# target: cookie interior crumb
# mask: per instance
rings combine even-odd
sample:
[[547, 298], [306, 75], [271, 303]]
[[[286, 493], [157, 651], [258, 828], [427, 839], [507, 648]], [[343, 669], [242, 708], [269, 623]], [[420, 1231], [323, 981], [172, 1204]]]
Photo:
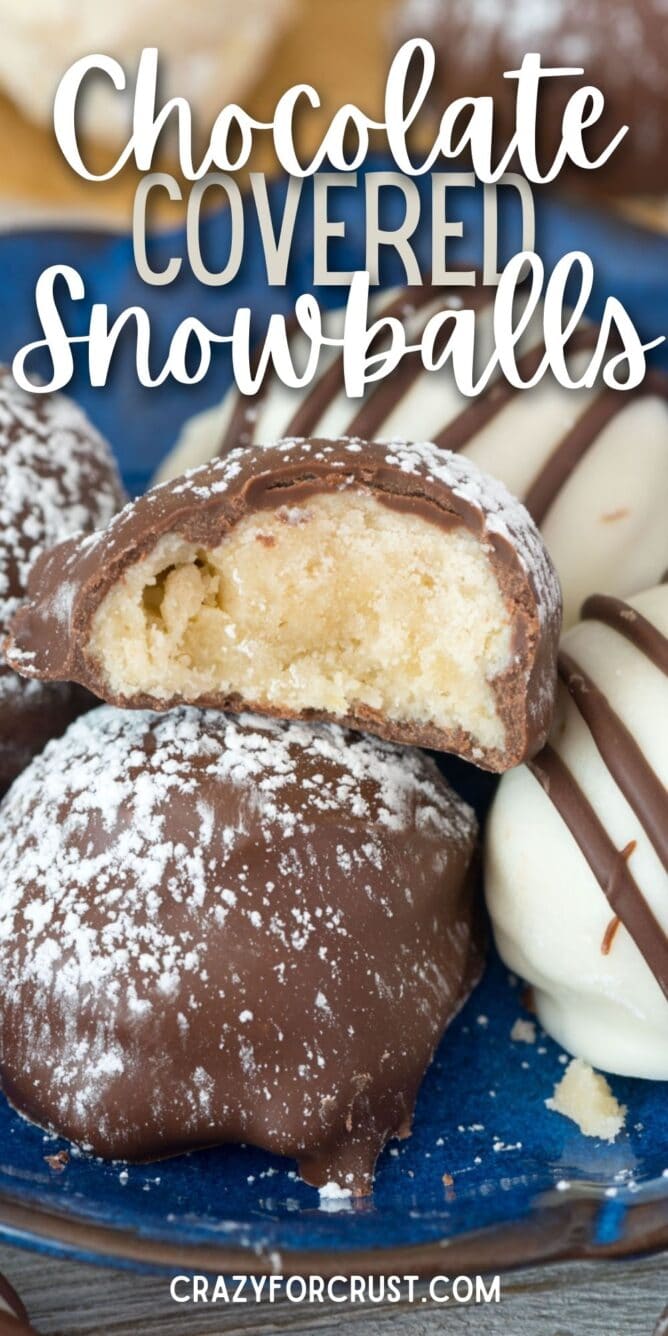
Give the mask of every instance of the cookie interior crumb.
[[617, 1101], [603, 1075], [596, 1072], [580, 1058], [575, 1058], [569, 1064], [562, 1079], [555, 1087], [553, 1097], [545, 1101], [547, 1108], [560, 1113], [574, 1121], [584, 1135], [612, 1142], [624, 1127], [627, 1109]]
[[511, 1041], [532, 1044], [536, 1043], [536, 1027], [535, 1022], [521, 1018], [517, 1018], [512, 1027], [510, 1034]]
[[504, 747], [505, 733], [491, 680], [506, 669], [512, 656], [511, 618], [490, 562], [477, 537], [460, 525], [447, 530], [418, 515], [397, 512], [363, 491], [315, 495], [300, 504], [254, 513], [240, 520], [217, 548], [203, 549], [169, 533], [111, 589], [96, 613], [87, 652], [100, 664], [111, 691], [128, 696], [141, 691], [165, 700], [175, 695], [191, 702], [213, 694], [234, 695], [287, 713], [311, 709], [344, 716], [360, 704], [400, 722], [430, 722], [443, 729], [462, 727], [484, 747]]

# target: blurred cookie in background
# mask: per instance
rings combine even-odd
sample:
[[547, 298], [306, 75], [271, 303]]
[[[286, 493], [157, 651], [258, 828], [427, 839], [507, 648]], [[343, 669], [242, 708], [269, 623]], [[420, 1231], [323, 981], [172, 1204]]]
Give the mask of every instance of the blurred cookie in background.
[[[206, 133], [220, 107], [237, 100], [256, 120], [271, 122], [277, 100], [293, 85], [309, 82], [318, 90], [322, 106], [297, 119], [300, 150], [313, 155], [336, 108], [351, 100], [379, 119], [382, 115], [384, 82], [389, 62], [387, 36], [396, 0], [337, 0], [335, 5], [309, 4], [304, 0], [253, 0], [233, 7], [232, 0], [196, 0], [181, 9], [167, 0], [143, 0], [133, 8], [124, 0], [112, 7], [95, 6], [91, 0], [64, 0], [56, 6], [47, 0], [28, 0], [19, 7], [0, 0], [0, 133], [4, 145], [0, 171], [0, 225], [3, 203], [22, 204], [29, 216], [94, 217], [105, 222], [129, 227], [139, 174], [131, 162], [111, 180], [92, 183], [77, 177], [62, 157], [52, 128], [52, 101], [57, 83], [70, 63], [84, 53], [104, 51], [120, 60], [131, 78], [142, 46], [158, 46], [163, 98], [179, 94], [190, 99], [195, 126]], [[101, 78], [97, 98], [82, 95], [82, 124], [86, 133], [85, 159], [93, 172], [107, 171], [116, 157], [129, 105]], [[271, 136], [257, 136], [248, 170], [275, 172], [277, 167]], [[161, 193], [154, 206], [154, 220], [174, 225], [183, 219], [183, 206]], [[159, 154], [165, 170], [174, 171], [175, 158], [166, 142]]]
[[[118, 59], [126, 71], [130, 88], [142, 48], [159, 45], [162, 97], [181, 95], [189, 100], [196, 119], [212, 120], [223, 104], [237, 100], [257, 81], [271, 52], [293, 13], [293, 0], [246, 0], [242, 7], [233, 0], [192, 0], [186, 7], [166, 0], [115, 0], [115, 4], [102, 6], [89, 0], [25, 0], [18, 6], [8, 0], [0, 0], [0, 84], [28, 118], [42, 124], [50, 123], [55, 90], [66, 68], [79, 57], [99, 51]], [[94, 81], [80, 100], [82, 128], [96, 139], [113, 141], [126, 137], [131, 121], [131, 95], [121, 97], [106, 77]]]
[[668, 84], [665, 73], [668, 62], [668, 6], [665, 0], [405, 0], [399, 7], [394, 36], [395, 46], [412, 37], [426, 37], [434, 43], [437, 57], [436, 96], [441, 107], [460, 97], [494, 96], [499, 143], [508, 143], [514, 128], [516, 82], [503, 78], [506, 71], [518, 69], [526, 52], [540, 52], [543, 67], [583, 68], [584, 76], [546, 80], [539, 96], [539, 162], [547, 165], [553, 156], [560, 137], [562, 114], [568, 97], [578, 87], [588, 83], [602, 89], [607, 104], [600, 122], [586, 132], [585, 142], [590, 158], [599, 155], [623, 125], [629, 125], [628, 134], [606, 164], [594, 171], [562, 173], [557, 184], [601, 197], [613, 197], [643, 220], [664, 230], [668, 224]]
[[29, 683], [9, 669], [2, 646], [11, 617], [23, 599], [29, 572], [35, 559], [46, 548], [74, 532], [90, 532], [107, 522], [126, 498], [110, 448], [75, 403], [64, 395], [30, 395], [17, 388], [8, 367], [0, 366], [0, 796], [49, 738], [60, 735], [75, 716], [90, 706], [91, 700], [69, 683]]

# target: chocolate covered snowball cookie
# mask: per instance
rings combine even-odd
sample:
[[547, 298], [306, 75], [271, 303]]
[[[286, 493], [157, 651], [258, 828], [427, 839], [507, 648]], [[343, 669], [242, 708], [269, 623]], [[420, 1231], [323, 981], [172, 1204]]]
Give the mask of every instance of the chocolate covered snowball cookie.
[[444, 1029], [466, 999], [482, 968], [470, 865], [477, 830], [474, 815], [452, 792], [429, 757], [342, 730], [181, 708], [164, 715], [101, 708], [81, 718], [18, 779], [0, 809], [0, 1075], [8, 1099], [28, 1117], [107, 1157], [145, 1160], [204, 1145], [241, 1141], [296, 1158], [306, 1181], [368, 1191], [376, 1158], [387, 1138], [408, 1135], [420, 1081]]
[[65, 543], [40, 562], [31, 580], [32, 603], [15, 617], [8, 659], [18, 670], [39, 677], [68, 677], [122, 707], [167, 708], [181, 701], [231, 710], [249, 708], [278, 716], [328, 718], [399, 741], [459, 753], [492, 770], [503, 770], [535, 752], [545, 740], [553, 707], [560, 614], [559, 586], [538, 532], [524, 508], [473, 464], [426, 444], [288, 441], [273, 447], [232, 451], [225, 459], [155, 489], [123, 511], [100, 536]]
[[[379, 383], [370, 385], [363, 401], [345, 398], [341, 355], [333, 351], [322, 358], [320, 375], [307, 391], [290, 391], [274, 377], [267, 377], [258, 396], [245, 398], [232, 388], [220, 405], [190, 419], [157, 476], [160, 482], [238, 447], [294, 435], [388, 437], [434, 441], [440, 447], [464, 454], [502, 481], [526, 506], [542, 533], [562, 584], [565, 626], [576, 622], [584, 598], [597, 589], [623, 597], [661, 581], [668, 566], [668, 526], [665, 521], [665, 498], [668, 493], [668, 378], [652, 371], [635, 392], [621, 392], [599, 386], [577, 390], [561, 387], [549, 376], [533, 388], [517, 391], [503, 379], [471, 401], [459, 394], [450, 370], [429, 373], [408, 356], [400, 369]], [[390, 314], [403, 321], [412, 342], [434, 313], [475, 299], [483, 304], [477, 315], [480, 339], [485, 348], [491, 340], [493, 290], [462, 289], [457, 295], [425, 286], [382, 294], [371, 302], [374, 320]], [[567, 363], [574, 381], [581, 377], [592, 356], [599, 331], [588, 325], [574, 334]], [[532, 377], [545, 351], [537, 320], [530, 327], [522, 343], [518, 366], [524, 383]], [[341, 337], [343, 312], [325, 313], [327, 336]], [[307, 352], [294, 332], [291, 346], [296, 365], [302, 365]]]
[[8, 368], [0, 366], [0, 794], [50, 737], [61, 733], [82, 707], [84, 694], [67, 685], [26, 681], [8, 667], [1, 648], [12, 617], [25, 593], [29, 571], [39, 553], [76, 531], [89, 531], [106, 523], [125, 499], [117, 472], [107, 445], [73, 402], [60, 395], [36, 396], [23, 393], [16, 386]]
[[431, 105], [436, 113], [460, 97], [493, 97], [499, 150], [510, 142], [515, 126], [516, 81], [504, 77], [505, 72], [518, 70], [526, 53], [540, 52], [543, 67], [583, 69], [582, 75], [544, 79], [538, 103], [538, 160], [543, 172], [551, 164], [560, 140], [563, 112], [570, 95], [581, 87], [594, 85], [604, 93], [605, 107], [601, 119], [585, 131], [583, 143], [591, 161], [601, 155], [623, 126], [629, 127], [625, 137], [605, 164], [593, 171], [571, 169], [556, 182], [601, 195], [668, 196], [668, 89], [665, 73], [668, 62], [668, 29], [665, 0], [403, 0], [398, 9], [395, 46], [408, 38], [428, 37], [436, 47], [437, 73]]
[[548, 746], [530, 765], [504, 777], [492, 809], [487, 833], [486, 892], [498, 947], [506, 963], [533, 985], [537, 1013], [543, 1025], [565, 1048], [598, 1067], [623, 1074], [668, 1079], [668, 648], [668, 586], [663, 585], [625, 601], [597, 596], [585, 603], [582, 622], [563, 639], [560, 657], [560, 687], [556, 718]]

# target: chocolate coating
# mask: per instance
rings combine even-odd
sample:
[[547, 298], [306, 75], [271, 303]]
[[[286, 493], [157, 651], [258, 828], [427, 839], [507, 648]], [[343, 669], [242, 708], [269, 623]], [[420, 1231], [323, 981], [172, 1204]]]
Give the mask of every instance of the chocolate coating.
[[13, 1287], [5, 1277], [0, 1274], [0, 1336], [36, 1336], [35, 1329], [30, 1325], [27, 1312], [19, 1296]]
[[430, 757], [339, 730], [182, 708], [163, 715], [102, 707], [80, 718], [18, 778], [0, 809], [0, 990], [0, 1071], [4, 1093], [25, 1115], [105, 1157], [146, 1160], [221, 1142], [245, 1142], [296, 1158], [305, 1179], [318, 1186], [332, 1180], [357, 1192], [368, 1191], [376, 1158], [388, 1137], [408, 1135], [419, 1084], [441, 1035], [481, 973], [482, 959], [470, 868], [476, 833], [475, 815], [447, 786]]
[[[125, 499], [118, 474], [107, 445], [74, 403], [61, 395], [31, 396], [18, 390], [7, 367], [0, 367], [0, 639], [6, 635], [11, 617], [25, 594], [29, 569], [44, 549], [79, 530], [89, 531], [107, 522]], [[41, 684], [27, 682], [6, 666], [0, 646], [0, 794], [51, 736], [58, 735], [87, 703], [83, 693], [64, 683]]]
[[[364, 703], [335, 720], [393, 740], [458, 753], [491, 770], [504, 770], [534, 753], [544, 743], [551, 719], [556, 683], [556, 657], [561, 615], [560, 591], [554, 570], [536, 527], [523, 507], [500, 485], [467, 460], [425, 444], [287, 441], [272, 447], [243, 449], [150, 492], [124, 509], [108, 528], [93, 538], [69, 540], [45, 556], [32, 571], [29, 602], [14, 619], [6, 653], [13, 667], [29, 676], [76, 680], [102, 697], [126, 708], [170, 708], [181, 699], [111, 692], [103, 666], [87, 650], [93, 619], [104, 597], [134, 563], [152, 551], [161, 537], [175, 534], [191, 543], [213, 548], [247, 515], [299, 504], [316, 494], [367, 493], [389, 509], [422, 517], [443, 531], [462, 529], [474, 535], [497, 580], [512, 627], [512, 653], [506, 666], [490, 682], [506, 739], [502, 747], [482, 747], [462, 727], [440, 728], [430, 719], [418, 722], [393, 719]], [[332, 718], [326, 711], [289, 709], [238, 694], [188, 697], [190, 703], [229, 710], [250, 709], [289, 717]]]
[[550, 0], [542, 5], [521, 0], [407, 0], [400, 11], [399, 40], [422, 36], [432, 40], [437, 54], [437, 80], [433, 97], [439, 108], [461, 97], [493, 96], [499, 148], [508, 143], [513, 132], [516, 83], [503, 78], [504, 71], [517, 70], [526, 52], [541, 52], [543, 67], [584, 68], [584, 76], [545, 80], [539, 100], [538, 133], [539, 163], [544, 167], [551, 161], [558, 145], [563, 111], [569, 96], [580, 86], [595, 85], [603, 91], [606, 103], [602, 119], [583, 134], [589, 158], [598, 157], [624, 124], [629, 131], [607, 163], [592, 172], [573, 169], [559, 178], [592, 194], [663, 195], [668, 191], [668, 90], [665, 74], [668, 58], [668, 27], [663, 0]]

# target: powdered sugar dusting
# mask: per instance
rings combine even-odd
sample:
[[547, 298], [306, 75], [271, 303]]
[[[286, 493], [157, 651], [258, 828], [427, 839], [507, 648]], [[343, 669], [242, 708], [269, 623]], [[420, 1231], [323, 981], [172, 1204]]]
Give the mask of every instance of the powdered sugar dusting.
[[107, 523], [122, 498], [122, 489], [107, 445], [74, 403], [61, 395], [32, 396], [18, 390], [7, 368], [0, 368], [0, 627], [6, 628], [25, 591], [29, 570], [43, 549], [78, 531]]
[[[123, 490], [108, 447], [75, 404], [60, 395], [34, 396], [19, 391], [8, 368], [0, 366], [0, 715], [0, 788], [7, 785], [48, 737], [62, 730], [79, 706], [69, 686], [27, 681], [8, 668], [3, 646], [9, 622], [25, 596], [29, 572], [40, 552], [77, 531], [106, 523], [123, 499]], [[16, 654], [15, 665], [31, 673], [34, 656], [29, 652]]]
[[[495, 0], [450, 0], [446, 6], [442, 0], [404, 0], [399, 25], [402, 40], [423, 35], [442, 45], [446, 56], [477, 69], [500, 54], [508, 68], [516, 68], [526, 52], [541, 52], [544, 65], [559, 63], [587, 68], [595, 61], [605, 60], [607, 81], [623, 87], [631, 78], [640, 76], [661, 89], [663, 74], [660, 54], [651, 38], [652, 30], [656, 39], [666, 15], [666, 0], [649, 0], [641, 6], [609, 0], [608, 9], [597, 0]], [[615, 43], [610, 45], [610, 24], [614, 27]]]
[[[78, 721], [19, 777], [0, 809], [0, 987], [7, 1024], [0, 1033], [0, 1068], [43, 1122], [116, 1153], [138, 1143], [148, 1155], [159, 1145], [163, 1122], [172, 1138], [256, 1140], [271, 1146], [287, 1118], [298, 1126], [298, 1145], [330, 1144], [334, 1118], [345, 1142], [347, 1112], [373, 1069], [384, 1089], [392, 1078], [392, 1055], [407, 1051], [420, 1074], [445, 1020], [457, 1010], [470, 986], [471, 923], [460, 886], [475, 834], [474, 814], [449, 790], [429, 757], [339, 729], [181, 708], [162, 715], [101, 707]], [[381, 1040], [361, 1019], [376, 1014], [390, 1032]], [[368, 1140], [370, 1165], [387, 1132], [386, 1123]], [[398, 1094], [397, 1123], [406, 1117]], [[326, 1177], [339, 1179], [334, 1161]]]
[[[124, 962], [133, 959], [138, 967], [126, 988], [129, 1006], [146, 1006], [155, 979], [168, 997], [183, 974], [199, 970], [198, 942], [181, 940], [170, 932], [164, 895], [178, 902], [184, 895], [203, 910], [202, 935], [206, 935], [206, 915], [222, 922], [244, 888], [225, 876], [244, 832], [244, 809], [259, 821], [263, 839], [281, 842], [283, 868], [297, 879], [301, 855], [294, 842], [307, 840], [320, 816], [329, 814], [394, 831], [411, 829], [417, 801], [423, 830], [425, 819], [444, 842], [469, 839], [474, 821], [471, 811], [447, 789], [430, 760], [418, 752], [347, 733], [336, 727], [286, 724], [245, 715], [235, 719], [183, 707], [164, 715], [101, 708], [79, 720], [20, 776], [4, 805], [0, 851], [3, 885], [0, 907], [0, 986], [6, 995], [15, 986], [13, 945], [19, 929], [26, 939], [23, 976], [76, 1002], [83, 986], [119, 988]], [[188, 845], [176, 837], [170, 815], [173, 803], [188, 797], [201, 809], [200, 790], [225, 784], [239, 796], [238, 829], [220, 832], [220, 819], [204, 819]], [[289, 931], [276, 927], [295, 951], [313, 928], [304, 910]], [[377, 864], [382, 852], [371, 834], [360, 857]], [[56, 911], [60, 925], [57, 939], [44, 931]], [[315, 1005], [327, 1012], [328, 999], [319, 993]], [[261, 927], [262, 917], [255, 910], [249, 926]]]
[[522, 503], [497, 479], [485, 473], [471, 460], [461, 454], [446, 451], [429, 442], [404, 442], [396, 440], [388, 443], [387, 462], [410, 474], [440, 481], [450, 488], [456, 496], [477, 507], [483, 517], [487, 531], [503, 538], [516, 550], [518, 558], [534, 585], [540, 619], [543, 624], [551, 621], [562, 600], [558, 580], [538, 528]]

